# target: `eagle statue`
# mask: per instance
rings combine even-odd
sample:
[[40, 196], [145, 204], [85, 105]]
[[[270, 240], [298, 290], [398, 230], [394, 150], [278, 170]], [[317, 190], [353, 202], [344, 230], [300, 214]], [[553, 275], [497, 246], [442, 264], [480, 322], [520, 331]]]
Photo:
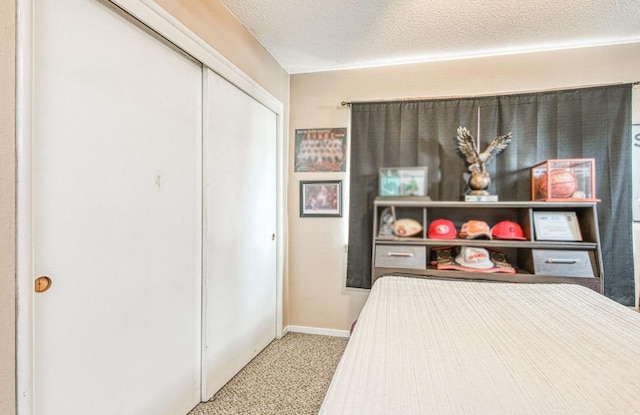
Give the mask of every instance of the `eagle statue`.
[[467, 128], [460, 126], [457, 130], [457, 143], [460, 153], [465, 156], [466, 160], [469, 164], [469, 170], [473, 173], [477, 173], [486, 172], [486, 167], [496, 155], [506, 149], [511, 140], [512, 136], [511, 132], [505, 135], [496, 137], [483, 152], [479, 152], [474, 139]]
[[489, 173], [485, 168], [493, 159], [497, 155], [505, 149], [506, 149], [512, 138], [511, 131], [507, 134], [496, 137], [484, 151], [480, 152], [478, 147], [474, 139], [467, 128], [460, 126], [457, 130], [457, 137], [456, 139], [459, 152], [464, 156], [469, 165], [468, 169], [471, 173], [469, 180], [469, 186], [472, 190], [470, 194], [475, 195], [485, 195], [489, 194], [486, 190], [489, 186], [491, 182]]

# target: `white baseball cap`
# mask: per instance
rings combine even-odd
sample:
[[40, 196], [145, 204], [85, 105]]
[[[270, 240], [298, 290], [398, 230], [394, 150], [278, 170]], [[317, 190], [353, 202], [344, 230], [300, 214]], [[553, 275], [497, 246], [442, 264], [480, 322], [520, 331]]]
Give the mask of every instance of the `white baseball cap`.
[[477, 247], [469, 247], [465, 246], [461, 247], [459, 255], [455, 259], [456, 263], [463, 266], [471, 268], [484, 269], [493, 268], [495, 264], [491, 261], [489, 253], [486, 249]]

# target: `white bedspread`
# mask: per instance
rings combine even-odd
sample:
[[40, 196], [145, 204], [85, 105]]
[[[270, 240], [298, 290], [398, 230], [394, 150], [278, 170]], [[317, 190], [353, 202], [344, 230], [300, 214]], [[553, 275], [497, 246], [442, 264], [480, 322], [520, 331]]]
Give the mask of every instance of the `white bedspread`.
[[485, 282], [432, 280], [394, 276], [377, 279], [337, 369], [320, 412], [326, 414], [631, 414], [640, 413], [640, 314], [581, 286], [548, 284], [513, 284]]

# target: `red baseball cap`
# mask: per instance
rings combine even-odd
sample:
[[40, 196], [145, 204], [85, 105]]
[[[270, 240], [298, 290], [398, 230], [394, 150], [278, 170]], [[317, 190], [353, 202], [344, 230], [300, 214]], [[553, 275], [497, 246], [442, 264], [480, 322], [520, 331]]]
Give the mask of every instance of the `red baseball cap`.
[[515, 240], [525, 240], [528, 238], [524, 237], [523, 231], [519, 224], [515, 222], [507, 220], [504, 220], [494, 225], [491, 231], [493, 237], [500, 239]]
[[456, 228], [453, 222], [449, 220], [445, 219], [436, 219], [429, 224], [428, 234], [428, 238], [439, 239], [456, 239]]

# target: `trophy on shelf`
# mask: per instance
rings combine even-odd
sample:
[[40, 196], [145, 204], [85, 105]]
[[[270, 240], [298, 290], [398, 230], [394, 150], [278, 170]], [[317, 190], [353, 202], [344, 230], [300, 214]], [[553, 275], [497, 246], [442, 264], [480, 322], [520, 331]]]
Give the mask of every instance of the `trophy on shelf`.
[[483, 152], [478, 151], [480, 147], [479, 132], [478, 130], [478, 139], [474, 140], [467, 128], [460, 126], [457, 130], [457, 144], [460, 152], [466, 159], [469, 166], [470, 176], [468, 182], [471, 191], [468, 195], [477, 196], [489, 196], [490, 194], [487, 190], [491, 183], [491, 179], [486, 167], [493, 159], [497, 155], [505, 149], [506, 149], [511, 140], [511, 131], [507, 134], [496, 137]]

